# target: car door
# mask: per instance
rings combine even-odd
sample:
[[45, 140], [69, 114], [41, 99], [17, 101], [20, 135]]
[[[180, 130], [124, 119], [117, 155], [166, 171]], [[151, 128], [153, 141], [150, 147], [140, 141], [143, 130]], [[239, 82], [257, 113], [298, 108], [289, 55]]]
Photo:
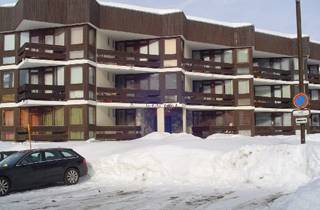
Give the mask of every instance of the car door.
[[12, 175], [12, 182], [14, 182], [18, 189], [19, 188], [27, 188], [36, 185], [41, 185], [43, 182], [43, 174], [44, 170], [43, 165], [43, 161], [42, 152], [37, 151], [39, 152], [34, 152], [30, 153], [25, 156], [18, 162], [16, 166], [15, 171]]
[[62, 181], [63, 180], [64, 172], [64, 163], [62, 155], [56, 150], [47, 150], [49, 151], [44, 151], [45, 170], [44, 175], [45, 176], [44, 179], [48, 180], [48, 181], [53, 183], [55, 182]]

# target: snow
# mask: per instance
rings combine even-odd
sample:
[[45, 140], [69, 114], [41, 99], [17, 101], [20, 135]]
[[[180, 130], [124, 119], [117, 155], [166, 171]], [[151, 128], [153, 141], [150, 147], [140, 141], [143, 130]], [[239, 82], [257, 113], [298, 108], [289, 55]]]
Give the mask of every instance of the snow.
[[[39, 142], [33, 144], [33, 148], [58, 147], [71, 147], [85, 157], [89, 165], [89, 176], [82, 179], [77, 186], [59, 186], [23, 192], [15, 193], [0, 199], [0, 208], [6, 202], [6, 209], [18, 209], [22, 207], [26, 209], [67, 209], [128, 209], [128, 205], [133, 209], [280, 209], [314, 209], [320, 205], [317, 199], [320, 194], [320, 181], [316, 180], [320, 173], [320, 134], [307, 135], [307, 145], [300, 145], [298, 136], [288, 136], [250, 137], [235, 135], [216, 134], [203, 139], [187, 134], [153, 133], [134, 141], [112, 142], [103, 142], [92, 139], [86, 142], [43, 143]], [[28, 143], [20, 143], [0, 142], [0, 150], [19, 150], [28, 148]], [[310, 203], [305, 206], [304, 202]]]
[[[272, 35], [278, 36], [291, 39], [296, 39], [297, 37], [297, 35], [296, 34], [292, 34], [277, 32], [269, 30], [255, 28], [255, 31], [261, 33]], [[305, 37], [309, 37], [310, 36], [304, 34], [301, 36]]]
[[235, 23], [235, 22], [233, 23], [229, 22], [219, 21], [211, 19], [198, 17], [192, 16], [187, 16], [187, 19], [199, 22], [201, 22], [217, 25], [226, 26], [234, 28], [243, 27], [253, 26], [253, 24], [249, 23]]

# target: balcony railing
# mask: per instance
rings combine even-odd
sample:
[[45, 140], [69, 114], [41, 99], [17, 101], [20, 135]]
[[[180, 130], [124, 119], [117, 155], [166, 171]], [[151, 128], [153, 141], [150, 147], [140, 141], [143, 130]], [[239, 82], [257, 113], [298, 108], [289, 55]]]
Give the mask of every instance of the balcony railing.
[[[31, 132], [31, 140], [36, 141], [66, 141], [68, 138], [67, 131], [67, 127], [63, 126], [31, 126], [30, 130]], [[17, 133], [16, 137], [17, 141], [24, 141], [28, 140], [28, 131], [26, 127], [18, 127], [16, 131]]]
[[113, 102], [134, 103], [159, 103], [161, 102], [160, 91], [156, 90], [144, 90], [124, 89], [108, 88], [104, 88], [98, 87], [97, 90], [97, 97], [98, 101], [105, 102]]
[[258, 107], [275, 108], [290, 108], [292, 107], [292, 103], [291, 99], [287, 98], [269, 97], [256, 96], [254, 97], [255, 101], [255, 106]]
[[310, 100], [310, 108], [313, 109], [320, 110], [320, 100]]
[[186, 70], [186, 71], [203, 73], [220, 74], [228, 75], [232, 75], [235, 73], [234, 66], [231, 64], [222, 63], [210, 61], [206, 61], [191, 59], [183, 59], [182, 62], [182, 68]]
[[194, 126], [193, 125], [192, 130], [193, 135], [198, 136], [204, 138], [208, 137], [210, 135], [217, 133], [233, 134], [237, 134], [238, 132], [238, 130], [236, 126]]
[[319, 74], [309, 73], [308, 75], [308, 79], [310, 83], [320, 84], [320, 75]]
[[141, 127], [139, 126], [97, 126], [96, 129], [96, 139], [103, 140], [130, 140], [134, 139], [142, 137], [141, 136]]
[[255, 129], [255, 135], [259, 135], [263, 136], [270, 135], [293, 135], [295, 134], [295, 130], [293, 126], [256, 126]]
[[293, 76], [292, 76], [293, 74], [291, 70], [281, 70], [269, 68], [260, 67], [254, 66], [253, 68], [254, 76], [258, 78], [272, 79], [279, 80], [283, 80], [288, 81], [292, 80]]
[[97, 52], [97, 62], [100, 63], [107, 64], [111, 64], [127, 66], [145, 67], [154, 68], [160, 68], [160, 56], [156, 55], [153, 55], [134, 53], [123, 52], [119, 51], [107, 50], [98, 49]]
[[320, 133], [320, 126], [309, 126], [308, 131], [308, 133], [312, 134], [316, 133]]
[[35, 43], [25, 43], [18, 51], [18, 62], [20, 62], [24, 59], [29, 58], [39, 59], [54, 60], [66, 60], [66, 48], [63, 46], [54, 45], [50, 45]]
[[206, 93], [186, 92], [185, 95], [185, 103], [191, 105], [202, 105], [221, 106], [232, 106], [235, 104], [235, 100], [233, 95], [216, 94]]
[[65, 88], [64, 86], [48, 85], [35, 85], [28, 84], [21, 86], [18, 90], [17, 101], [26, 100], [28, 99], [33, 100], [49, 100], [60, 101], [65, 100]]

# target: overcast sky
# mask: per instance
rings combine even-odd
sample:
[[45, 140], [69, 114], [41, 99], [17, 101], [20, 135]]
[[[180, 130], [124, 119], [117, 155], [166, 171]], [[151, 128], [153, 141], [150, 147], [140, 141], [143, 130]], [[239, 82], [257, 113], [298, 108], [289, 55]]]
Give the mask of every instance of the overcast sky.
[[[244, 22], [253, 23], [258, 28], [286, 33], [296, 33], [295, 6], [295, 0], [112, 0], [112, 2], [117, 2], [155, 8], [160, 8], [181, 9], [188, 15], [214, 19], [219, 21], [236, 22]], [[320, 41], [320, 0], [301, 0], [302, 4], [303, 34], [310, 35], [311, 39]], [[0, 0], [0, 4], [5, 4], [7, 3], [16, 2], [16, 0]]]

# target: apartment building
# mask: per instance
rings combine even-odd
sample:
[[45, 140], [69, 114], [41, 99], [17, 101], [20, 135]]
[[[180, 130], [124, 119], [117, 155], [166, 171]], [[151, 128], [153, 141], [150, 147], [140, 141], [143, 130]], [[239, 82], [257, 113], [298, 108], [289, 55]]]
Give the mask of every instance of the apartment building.
[[[296, 40], [295, 36], [256, 29], [252, 24], [227, 23], [187, 16], [181, 11], [151, 9], [93, 0], [20, 0], [13, 6], [0, 7], [0, 128], [1, 140], [23, 141], [28, 138], [28, 125], [30, 125], [32, 139], [54, 141], [98, 139], [105, 140], [123, 140], [134, 139], [155, 131], [172, 133], [187, 132], [201, 137], [205, 137], [215, 133], [240, 134], [251, 136], [258, 135], [294, 135], [297, 129], [294, 122], [292, 98], [298, 91], [298, 73]], [[320, 44], [306, 36], [303, 40], [305, 63], [305, 87], [310, 96], [311, 102], [309, 107], [312, 111], [307, 128], [309, 133], [320, 132], [320, 93]]]

